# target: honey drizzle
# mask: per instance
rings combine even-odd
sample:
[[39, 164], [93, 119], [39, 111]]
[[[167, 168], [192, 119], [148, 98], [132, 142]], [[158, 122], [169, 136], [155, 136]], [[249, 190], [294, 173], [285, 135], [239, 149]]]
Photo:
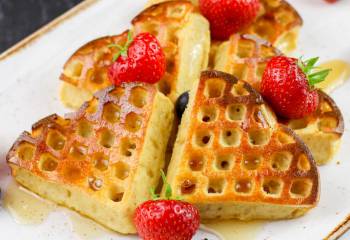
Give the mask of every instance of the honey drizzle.
[[96, 223], [92, 220], [88, 218], [82, 216], [77, 213], [71, 211], [70, 210], [68, 214], [71, 223], [72, 229], [72, 231], [82, 239], [91, 240], [98, 239], [107, 234], [108, 233], [112, 234], [116, 234], [117, 233], [113, 233]]
[[56, 205], [50, 202], [46, 201], [31, 193], [14, 182], [11, 182], [8, 186], [6, 191], [4, 194], [3, 205], [10, 213], [13, 217], [16, 222], [22, 224], [27, 224], [32, 225], [41, 223], [47, 218], [49, 214], [57, 208]]
[[216, 235], [222, 240], [231, 240], [235, 239], [254, 240], [258, 239], [258, 234], [262, 231], [265, 221], [253, 221], [247, 222], [236, 220], [226, 220], [224, 221], [213, 222], [205, 224], [203, 229], [212, 232]]
[[350, 79], [350, 63], [347, 62], [342, 60], [336, 59], [334, 59], [321, 64], [319, 67], [321, 69], [333, 69], [327, 77], [326, 80], [316, 85], [316, 86], [320, 88], [327, 93], [331, 92], [332, 91], [340, 86]]
[[[3, 205], [8, 211], [17, 223], [25, 225], [38, 225], [44, 222], [50, 214], [52, 212], [59, 209], [56, 204], [49, 202], [30, 192], [19, 185], [16, 182], [12, 181], [8, 186], [4, 194]], [[65, 209], [68, 213], [66, 214], [69, 218], [71, 224], [72, 230], [75, 234], [79, 236], [83, 239], [97, 239], [100, 237], [109, 233], [112, 234], [116, 234], [105, 229], [94, 221], [79, 215], [79, 214], [69, 210]]]

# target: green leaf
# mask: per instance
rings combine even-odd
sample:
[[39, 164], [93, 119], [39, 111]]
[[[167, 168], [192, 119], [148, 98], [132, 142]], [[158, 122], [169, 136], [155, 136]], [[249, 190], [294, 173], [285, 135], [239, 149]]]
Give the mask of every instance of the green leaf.
[[309, 84], [312, 86], [325, 80], [329, 73], [330, 73], [331, 69], [327, 69], [325, 70], [324, 70], [310, 74], [309, 76], [308, 74]]
[[314, 57], [316, 58], [312, 58], [305, 61], [304, 64], [305, 68], [304, 66], [304, 72], [305, 74], [309, 74], [314, 67], [314, 66], [317, 62], [319, 59], [319, 57]]
[[182, 201], [184, 199], [180, 196], [176, 196], [175, 199], [179, 201]]
[[303, 61], [301, 57], [300, 57], [298, 61], [298, 65], [303, 72], [304, 72], [307, 77], [309, 84], [312, 86], [325, 80], [331, 70], [332, 69], [328, 69], [316, 72], [314, 70], [318, 68], [314, 65], [318, 62], [319, 58], [320, 57], [316, 57], [308, 59], [304, 61]]
[[131, 43], [133, 41], [132, 36], [132, 32], [130, 31], [128, 31], [127, 40], [127, 45]]
[[112, 43], [112, 44], [107, 45], [108, 48], [118, 48], [120, 51], [117, 53], [113, 55], [112, 61], [114, 62], [121, 56], [122, 56], [126, 57], [127, 55], [128, 49], [133, 40], [131, 31], [129, 31], [127, 36], [127, 40], [124, 46], [121, 46], [117, 44]]
[[112, 61], [114, 62], [118, 59], [121, 54], [121, 51], [115, 54], [114, 55]]

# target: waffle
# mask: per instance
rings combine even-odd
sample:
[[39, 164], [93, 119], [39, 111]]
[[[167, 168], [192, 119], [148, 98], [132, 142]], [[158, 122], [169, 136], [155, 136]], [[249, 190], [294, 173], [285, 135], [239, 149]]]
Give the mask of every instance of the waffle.
[[267, 40], [283, 52], [288, 53], [292, 51], [296, 48], [297, 39], [298, 39], [299, 30], [303, 23], [302, 19], [298, 13], [287, 1], [281, 0], [260, 0], [263, 6], [259, 15], [255, 22], [250, 26], [246, 29], [241, 32], [247, 34], [253, 34], [258, 36], [263, 39]]
[[[319, 90], [320, 104], [317, 111], [313, 114], [305, 118], [296, 120], [289, 120], [279, 119], [279, 121], [285, 123], [297, 133], [309, 147], [318, 165], [322, 165], [331, 161], [336, 153], [341, 140], [341, 137], [344, 131], [344, 121], [341, 113], [334, 101], [325, 93]], [[252, 85], [255, 89], [259, 91], [260, 87], [261, 78], [267, 63], [270, 58], [274, 56], [281, 55], [281, 53], [269, 43], [254, 36], [250, 35], [241, 35], [237, 34], [232, 36], [229, 40], [220, 45], [212, 62], [214, 63], [214, 69], [232, 74], [238, 78], [247, 82]]]
[[[296, 10], [287, 2], [283, 0], [260, 0], [261, 4], [261, 8], [258, 16], [254, 23], [249, 26], [241, 31], [242, 34], [253, 34], [258, 36], [270, 42], [281, 50], [286, 53], [293, 51], [296, 47], [298, 36], [299, 30], [302, 24], [302, 19]], [[149, 0], [148, 6], [154, 4], [161, 2], [168, 1], [166, 0]], [[198, 5], [198, 0], [192, 0], [193, 4]], [[214, 45], [218, 44], [218, 42], [214, 42]]]
[[208, 71], [202, 73], [198, 86], [191, 91], [189, 104], [183, 115], [170, 165], [169, 165], [167, 178], [175, 194], [194, 204], [199, 208], [202, 219], [222, 219], [235, 218], [243, 220], [260, 219], [275, 219], [292, 218], [300, 216], [317, 204], [319, 196], [319, 177], [317, 168], [311, 153], [303, 142], [287, 127], [277, 123], [274, 115], [263, 101], [262, 97], [248, 84], [226, 73], [214, 71]]
[[76, 112], [68, 115], [64, 118], [57, 115], [52, 115], [38, 122], [32, 126], [32, 133], [24, 132], [17, 140], [7, 155], [7, 160], [12, 170], [12, 174], [20, 184], [41, 196], [77, 211], [86, 216], [113, 230], [123, 233], [136, 233], [133, 223], [133, 214], [137, 205], [150, 198], [149, 189], [158, 185], [160, 169], [164, 167], [164, 157], [167, 143], [173, 121], [173, 105], [170, 100], [158, 92], [154, 86], [130, 83], [116, 88], [110, 87], [97, 93], [91, 101], [86, 103]]
[[[166, 57], [167, 63], [166, 73], [159, 83], [158, 90], [168, 96], [171, 100], [175, 101], [180, 94], [188, 90], [192, 87], [194, 80], [199, 78], [200, 72], [207, 68], [210, 43], [209, 23], [200, 14], [196, 13], [193, 5], [188, 2], [184, 1], [182, 2], [173, 2], [163, 3], [149, 8], [145, 10], [132, 20], [134, 35], [143, 32], [148, 32], [157, 37], [164, 51]], [[118, 50], [115, 48], [108, 48], [108, 44], [115, 43], [120, 45], [124, 45], [127, 36], [126, 32], [118, 36], [106, 37], [92, 41], [76, 51], [65, 65], [61, 79], [67, 84], [63, 84], [61, 91], [61, 100], [66, 106], [74, 108], [81, 105], [82, 101], [91, 98], [92, 94], [98, 90], [100, 90], [111, 84], [107, 75], [107, 68], [112, 62], [112, 57]]]
[[307, 145], [311, 151], [318, 165], [323, 165], [329, 163], [334, 157], [337, 152], [341, 142], [341, 138], [344, 132], [344, 120], [341, 112], [331, 97], [322, 91], [318, 91], [320, 102], [317, 110], [313, 114], [301, 119], [287, 120], [280, 119], [280, 122], [285, 124], [294, 130], [297, 134]]

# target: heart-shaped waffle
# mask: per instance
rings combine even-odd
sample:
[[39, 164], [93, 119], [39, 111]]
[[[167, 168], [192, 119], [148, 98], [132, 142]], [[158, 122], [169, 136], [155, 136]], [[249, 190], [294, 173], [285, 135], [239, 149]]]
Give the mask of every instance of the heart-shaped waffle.
[[175, 193], [185, 200], [194, 204], [199, 208], [202, 219], [233, 218], [246, 220], [253, 219], [271, 219], [294, 218], [302, 215], [308, 210], [316, 206], [319, 196], [319, 176], [317, 168], [310, 151], [297, 135], [290, 129], [276, 122], [276, 118], [257, 91], [244, 81], [238, 80], [231, 75], [216, 71], [205, 71], [202, 75], [198, 85], [191, 91], [189, 104], [182, 118], [171, 161], [168, 170], [167, 178]]
[[153, 85], [131, 83], [116, 87], [110, 87], [97, 93], [91, 101], [84, 104], [78, 111], [63, 118], [56, 115], [49, 116], [33, 125], [32, 132], [24, 132], [17, 140], [7, 155], [7, 160], [12, 170], [12, 174], [17, 182], [37, 194], [61, 205], [67, 206], [113, 230], [123, 233], [135, 233], [135, 228], [133, 222], [133, 214], [137, 205], [150, 198], [149, 189], [158, 185], [160, 169], [164, 167], [165, 152], [173, 120], [173, 105], [170, 100], [156, 90]]

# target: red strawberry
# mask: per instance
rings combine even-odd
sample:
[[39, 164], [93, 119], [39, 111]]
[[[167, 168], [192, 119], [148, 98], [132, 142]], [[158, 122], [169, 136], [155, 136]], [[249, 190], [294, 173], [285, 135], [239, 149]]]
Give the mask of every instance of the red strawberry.
[[329, 3], [334, 3], [338, 1], [339, 0], [324, 0]]
[[193, 236], [199, 227], [200, 219], [198, 210], [192, 205], [183, 201], [177, 200], [171, 200], [171, 189], [165, 178], [163, 171], [162, 176], [164, 183], [166, 186], [166, 199], [162, 200], [153, 192], [153, 197], [157, 200], [149, 200], [137, 207], [135, 214], [134, 220], [139, 236], [145, 240], [191, 240]]
[[197, 209], [192, 205], [183, 201], [173, 200], [150, 200], [139, 206], [136, 211], [135, 222], [138, 233], [143, 240], [190, 240], [195, 233], [199, 226], [199, 214]]
[[138, 34], [132, 41], [130, 32], [129, 32], [127, 44], [124, 47], [113, 44], [109, 47], [116, 47], [120, 49], [119, 55], [114, 56], [114, 63], [108, 68], [108, 75], [111, 82], [115, 85], [119, 85], [124, 82], [140, 82], [155, 83], [159, 81], [165, 73], [166, 63], [165, 56], [157, 39], [152, 35], [148, 33], [144, 33]]
[[278, 114], [283, 117], [294, 119], [303, 117], [310, 114], [316, 110], [319, 102], [319, 98], [317, 92], [313, 86], [318, 83], [324, 80], [330, 71], [329, 69], [313, 73], [314, 66], [318, 60], [318, 58], [313, 58], [303, 62], [296, 59], [283, 56], [278, 56], [270, 59], [263, 74], [261, 85], [261, 93], [264, 97], [271, 105], [276, 112]]
[[219, 40], [224, 40], [228, 39], [230, 35], [237, 32], [241, 30], [245, 27], [251, 24], [255, 19], [258, 13], [260, 6], [259, 0], [199, 0], [199, 6], [202, 13], [205, 17], [209, 20], [210, 24], [211, 33], [213, 38]]

